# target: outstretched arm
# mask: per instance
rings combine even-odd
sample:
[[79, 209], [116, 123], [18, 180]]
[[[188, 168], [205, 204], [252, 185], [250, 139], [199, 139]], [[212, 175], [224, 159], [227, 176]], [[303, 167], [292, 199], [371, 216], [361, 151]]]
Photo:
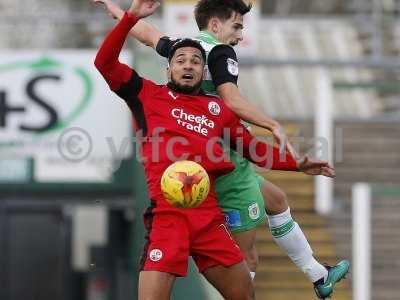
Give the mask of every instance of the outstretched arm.
[[132, 69], [126, 65], [119, 62], [118, 58], [128, 34], [132, 27], [135, 26], [139, 19], [152, 14], [159, 5], [158, 2], [151, 0], [134, 0], [130, 8], [127, 13], [125, 13], [122, 19], [107, 36], [100, 48], [95, 59], [95, 66], [103, 76], [113, 91], [119, 90], [123, 84], [129, 81], [134, 76], [138, 87], [140, 86], [140, 79]]
[[240, 118], [248, 122], [271, 131], [278, 144], [282, 146], [286, 146], [293, 155], [296, 155], [294, 150], [288, 142], [282, 127], [277, 121], [264, 114], [260, 108], [256, 106], [246, 99], [240, 92], [237, 85], [239, 70], [238, 62], [235, 51], [229, 45], [218, 45], [211, 50], [208, 59], [208, 64], [213, 82], [217, 89], [218, 95], [223, 99], [225, 104]]
[[[156, 49], [157, 44], [160, 39], [162, 35], [156, 28], [147, 22], [143, 20], [139, 20], [135, 26], [130, 30], [129, 34], [135, 38], [141, 43]], [[115, 3], [111, 0], [90, 0], [98, 4], [103, 4], [109, 15], [116, 19], [121, 20], [124, 15], [124, 11]]]
[[288, 151], [282, 152], [277, 148], [251, 135], [246, 128], [240, 124], [239, 119], [235, 116], [233, 116], [230, 123], [230, 138], [232, 147], [249, 160], [261, 167], [276, 170], [299, 171], [309, 175], [322, 175], [328, 177], [335, 177], [335, 170], [330, 166], [328, 162], [312, 159], [306, 156], [301, 158], [294, 158]]
[[131, 77], [134, 71], [128, 66], [119, 61], [119, 56], [126, 39], [129, 30], [137, 23], [138, 19], [136, 16], [126, 13], [122, 19], [107, 36], [103, 42], [96, 56], [94, 64], [109, 85], [111, 90], [115, 91], [119, 90], [123, 83], [127, 82]]

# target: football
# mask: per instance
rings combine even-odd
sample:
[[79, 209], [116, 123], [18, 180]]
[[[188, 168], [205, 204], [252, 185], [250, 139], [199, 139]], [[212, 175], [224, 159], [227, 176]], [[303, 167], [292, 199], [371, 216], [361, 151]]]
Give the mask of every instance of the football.
[[189, 161], [185, 160], [176, 162], [170, 165], [164, 172], [161, 179], [161, 189], [167, 201], [173, 206], [181, 208], [194, 208], [200, 205], [208, 195], [210, 187], [210, 182], [208, 174], [201, 165], [193, 161]]

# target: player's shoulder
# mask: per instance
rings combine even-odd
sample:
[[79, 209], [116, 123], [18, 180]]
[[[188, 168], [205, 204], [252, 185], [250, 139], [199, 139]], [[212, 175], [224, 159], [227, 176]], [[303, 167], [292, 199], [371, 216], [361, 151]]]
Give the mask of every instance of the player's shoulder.
[[[209, 53], [208, 60], [208, 64], [211, 75], [214, 79], [214, 75], [221, 74], [221, 71], [224, 76], [238, 76], [239, 72], [239, 65], [237, 57], [235, 52], [233, 48], [229, 45], [218, 45]], [[229, 74], [224, 72], [228, 71]], [[217, 85], [219, 84], [213, 83]], [[226, 81], [222, 82], [223, 83]]]
[[143, 82], [143, 84], [149, 87], [158, 88], [156, 87], [160, 87], [163, 86], [156, 83], [151, 80], [144, 78], [142, 78]]
[[152, 95], [158, 91], [162, 90], [165, 86], [165, 85], [156, 83], [151, 80], [144, 78], [142, 78], [142, 91], [149, 96]]
[[216, 58], [220, 56], [225, 56], [236, 59], [237, 60], [236, 52], [235, 51], [232, 46], [225, 44], [219, 44], [215, 46], [214, 46], [209, 53], [209, 59]]

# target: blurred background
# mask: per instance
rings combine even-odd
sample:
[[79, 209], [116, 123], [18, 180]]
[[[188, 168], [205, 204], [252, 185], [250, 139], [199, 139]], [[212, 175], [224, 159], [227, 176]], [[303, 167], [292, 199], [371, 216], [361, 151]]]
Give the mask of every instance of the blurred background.
[[[0, 0], [0, 300], [105, 300], [136, 299], [138, 261], [144, 237], [141, 213], [148, 203], [145, 180], [132, 135], [130, 115], [125, 104], [112, 94], [92, 64], [99, 44], [115, 22], [99, 7], [86, 0]], [[353, 263], [350, 278], [339, 285], [332, 299], [345, 300], [398, 300], [400, 293], [400, 152], [400, 97], [399, 22], [400, 2], [396, 0], [306, 0], [265, 0], [256, 2], [251, 14], [245, 17], [245, 39], [238, 50], [240, 61], [240, 90], [266, 112], [283, 123], [295, 147], [333, 162], [338, 172], [334, 181], [281, 172], [261, 172], [265, 177], [283, 188], [288, 196], [293, 215], [304, 231], [319, 261], [334, 264], [339, 258], [347, 258]], [[310, 284], [275, 244], [263, 225], [258, 234], [260, 261], [255, 284], [258, 299], [289, 300], [316, 299]], [[195, 35], [196, 29], [192, 14], [195, 1], [166, 0], [157, 14], [149, 19], [156, 27], [174, 36]], [[159, 82], [165, 82], [164, 62], [152, 50], [129, 40], [122, 56], [124, 61], [136, 67], [142, 75]], [[191, 266], [190, 277], [177, 281], [173, 299], [219, 299]], [[117, 1], [124, 9], [130, 5], [129, 1]], [[261, 129], [256, 134], [265, 135]]]

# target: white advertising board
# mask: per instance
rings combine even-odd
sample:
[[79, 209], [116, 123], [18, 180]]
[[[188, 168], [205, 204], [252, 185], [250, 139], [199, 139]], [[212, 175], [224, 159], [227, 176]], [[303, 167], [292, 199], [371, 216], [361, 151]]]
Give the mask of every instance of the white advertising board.
[[[109, 182], [113, 173], [112, 162], [130, 156], [132, 150], [131, 143], [124, 143], [126, 147], [121, 155], [116, 155], [124, 141], [132, 136], [130, 112], [122, 100], [112, 93], [103, 79], [93, 65], [96, 52], [91, 50], [42, 51], [0, 51], [0, 158], [4, 167], [9, 163], [15, 166], [24, 167], [23, 163], [17, 164], [18, 160], [25, 161], [29, 158], [33, 158], [33, 177], [36, 182]], [[128, 63], [130, 58], [128, 53], [123, 53], [122, 60]], [[25, 176], [20, 170], [15, 176], [21, 173], [21, 178]]]

